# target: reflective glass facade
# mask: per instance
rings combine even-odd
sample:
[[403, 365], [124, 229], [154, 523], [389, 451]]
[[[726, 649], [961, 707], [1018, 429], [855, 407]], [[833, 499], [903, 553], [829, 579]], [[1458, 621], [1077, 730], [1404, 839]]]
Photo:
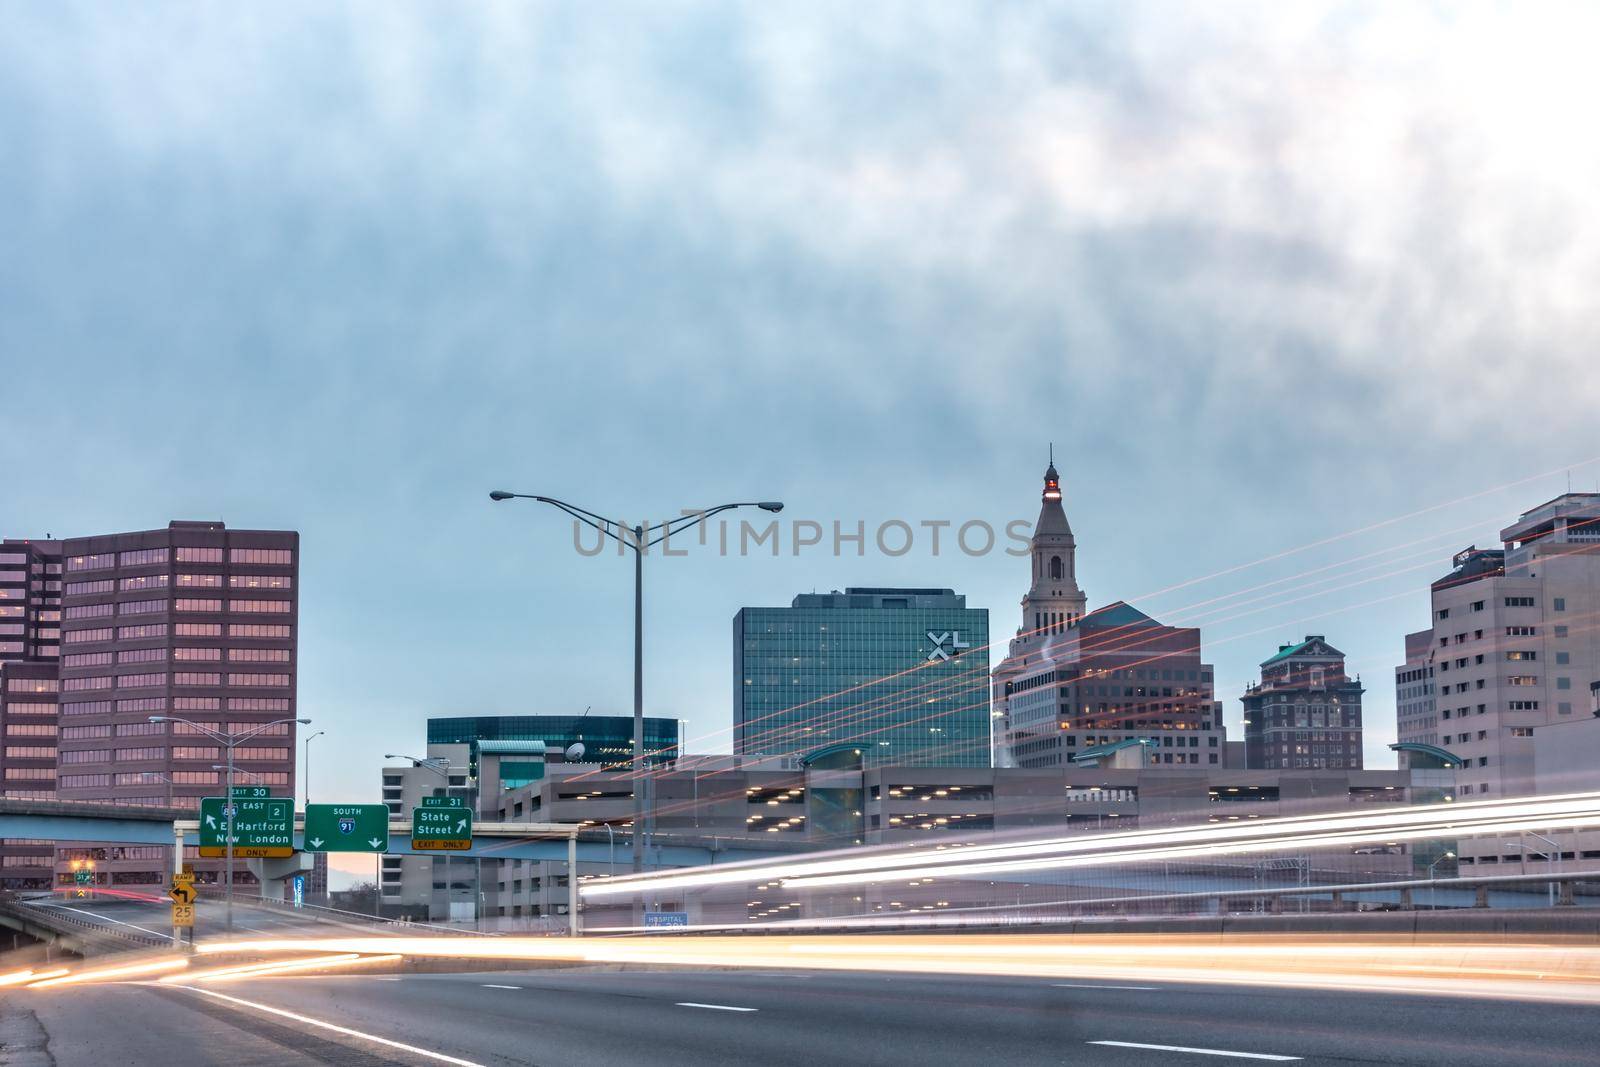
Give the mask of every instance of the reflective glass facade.
[[865, 765], [990, 767], [987, 610], [966, 608], [964, 597], [950, 590], [850, 588], [843, 593], [802, 594], [787, 608], [744, 607], [734, 618], [735, 753], [816, 756], [832, 748], [859, 747]]
[[[563, 751], [575, 742], [581, 742], [585, 747], [584, 762], [628, 764], [632, 753], [633, 721], [632, 716], [470, 716], [429, 718], [427, 744], [472, 744], [477, 741], [498, 740], [543, 741], [550, 751]], [[652, 763], [675, 760], [678, 753], [679, 720], [659, 717], [646, 717], [644, 721], [645, 756]], [[476, 773], [476, 750], [474, 746], [472, 773]]]

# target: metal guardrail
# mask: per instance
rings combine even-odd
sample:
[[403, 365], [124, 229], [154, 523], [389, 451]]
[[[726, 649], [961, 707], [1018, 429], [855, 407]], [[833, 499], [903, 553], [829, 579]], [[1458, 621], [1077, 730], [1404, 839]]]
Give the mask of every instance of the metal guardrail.
[[136, 930], [100, 923], [71, 911], [51, 906], [42, 906], [21, 900], [0, 902], [0, 911], [62, 936], [72, 936], [81, 942], [96, 941], [101, 947], [127, 949], [142, 947], [167, 947], [173, 943], [171, 936], [142, 933]]
[[274, 898], [262, 898], [243, 902], [236, 899], [235, 903], [250, 906], [263, 907], [276, 912], [311, 913], [313, 919], [342, 922], [359, 922], [370, 925], [399, 929], [405, 931], [454, 936], [480, 936], [489, 937], [500, 936], [500, 933], [464, 929], [438, 924], [402, 919], [387, 918], [366, 913], [322, 905], [306, 904], [297, 905]]
[[[1457, 876], [1449, 879], [1417, 879], [1382, 882], [1346, 883], [1275, 887], [1255, 887], [1170, 893], [1145, 893], [1117, 896], [944, 909], [939, 914], [987, 912], [1004, 912], [1048, 908], [1070, 909], [1075, 907], [1133, 904], [1306, 896], [1355, 897], [1367, 892], [1394, 892], [1409, 893], [1421, 889], [1475, 888], [1509, 884], [1594, 883], [1600, 887], [1600, 871], [1538, 874]], [[1564, 890], [1562, 906], [1571, 905], [1570, 892]]]

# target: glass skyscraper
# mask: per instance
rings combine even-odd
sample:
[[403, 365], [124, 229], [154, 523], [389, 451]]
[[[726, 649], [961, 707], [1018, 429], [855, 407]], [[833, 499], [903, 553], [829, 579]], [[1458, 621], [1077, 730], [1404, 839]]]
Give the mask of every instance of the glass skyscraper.
[[863, 765], [991, 766], [987, 610], [966, 607], [965, 597], [947, 589], [848, 588], [842, 593], [798, 595], [789, 608], [745, 607], [734, 618], [734, 747], [736, 754], [792, 755], [811, 760], [833, 753], [859, 751]]

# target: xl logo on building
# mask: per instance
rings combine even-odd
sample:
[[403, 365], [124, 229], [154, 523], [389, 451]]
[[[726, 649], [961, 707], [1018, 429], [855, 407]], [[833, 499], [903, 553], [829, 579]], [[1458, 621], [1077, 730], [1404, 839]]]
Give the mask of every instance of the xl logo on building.
[[926, 657], [928, 662], [948, 661], [962, 650], [970, 648], [970, 644], [962, 639], [959, 631], [954, 631], [939, 633], [928, 631], [927, 638], [934, 643], [934, 648]]

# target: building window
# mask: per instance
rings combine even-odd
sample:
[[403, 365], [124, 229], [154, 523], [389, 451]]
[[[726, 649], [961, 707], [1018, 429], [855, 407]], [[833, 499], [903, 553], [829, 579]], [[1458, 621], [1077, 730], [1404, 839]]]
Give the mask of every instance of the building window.
[[152, 624], [142, 624], [118, 627], [117, 636], [119, 640], [131, 640], [161, 638], [167, 636], [168, 628], [166, 623], [156, 623]]
[[234, 574], [229, 577], [229, 587], [238, 588], [265, 589], [292, 589], [292, 578], [285, 575], [246, 575]]
[[236, 600], [230, 602], [230, 611], [237, 613], [286, 613], [291, 610], [292, 602], [285, 600]]
[[1553, 610], [1560, 612], [1566, 610], [1565, 598], [1561, 597], [1556, 597], [1553, 601]]
[[228, 675], [228, 686], [233, 687], [285, 687], [290, 685], [290, 676], [286, 674], [241, 673]]
[[287, 549], [262, 549], [234, 548], [231, 553], [232, 562], [236, 564], [287, 565], [292, 565], [292, 551]]
[[176, 551], [176, 561], [182, 563], [188, 562], [201, 563], [223, 563], [223, 550], [219, 548], [211, 548], [187, 546], [177, 546]]

